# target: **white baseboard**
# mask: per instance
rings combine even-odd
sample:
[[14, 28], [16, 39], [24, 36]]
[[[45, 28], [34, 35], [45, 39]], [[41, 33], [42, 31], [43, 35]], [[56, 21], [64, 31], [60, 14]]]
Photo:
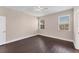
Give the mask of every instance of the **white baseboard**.
[[24, 36], [26, 37], [21, 37], [14, 39], [13, 39], [10, 41], [5, 42], [2, 44], [0, 44], [1, 45], [7, 44], [13, 42], [17, 41], [22, 40], [25, 38], [29, 38], [30, 37], [38, 35], [36, 34], [32, 34], [34, 35]]
[[73, 42], [73, 40], [69, 40], [68, 38], [67, 40], [64, 38], [56, 37], [49, 35], [41, 34], [39, 35], [46, 36], [52, 38], [56, 38], [61, 40], [70, 41], [68, 42]]

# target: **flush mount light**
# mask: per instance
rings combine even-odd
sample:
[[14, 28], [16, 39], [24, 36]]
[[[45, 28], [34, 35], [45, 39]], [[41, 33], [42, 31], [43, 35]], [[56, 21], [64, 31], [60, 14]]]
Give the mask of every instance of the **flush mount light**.
[[39, 12], [47, 10], [48, 8], [43, 7], [39, 6], [38, 6], [34, 7], [35, 12], [36, 11], [40, 11]]

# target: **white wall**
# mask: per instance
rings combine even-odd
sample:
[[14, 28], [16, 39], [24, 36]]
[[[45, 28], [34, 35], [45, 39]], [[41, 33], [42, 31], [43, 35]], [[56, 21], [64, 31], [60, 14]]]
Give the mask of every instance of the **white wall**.
[[[47, 15], [40, 18], [44, 20], [45, 20], [45, 29], [43, 30], [44, 29], [40, 29], [39, 34], [46, 36], [60, 39], [68, 41], [73, 41], [73, 19], [72, 18], [73, 14], [73, 10], [71, 9], [72, 10], [63, 11], [58, 13]], [[60, 15], [70, 15], [70, 31], [58, 31], [58, 16], [62, 16]]]
[[79, 49], [79, 7], [75, 7], [74, 10], [74, 40], [75, 38], [74, 43], [76, 49]]
[[38, 25], [37, 21], [38, 22], [36, 18], [35, 20], [35, 17], [22, 12], [10, 9], [2, 7], [0, 7], [0, 16], [6, 16], [6, 23], [7, 21], [6, 26], [6, 31], [7, 29], [6, 33], [7, 32], [6, 34], [7, 38], [6, 42], [14, 40], [12, 41], [14, 41], [18, 39], [20, 39], [24, 37], [28, 37], [34, 35], [38, 34], [37, 33], [36, 31], [38, 30], [37, 23]]

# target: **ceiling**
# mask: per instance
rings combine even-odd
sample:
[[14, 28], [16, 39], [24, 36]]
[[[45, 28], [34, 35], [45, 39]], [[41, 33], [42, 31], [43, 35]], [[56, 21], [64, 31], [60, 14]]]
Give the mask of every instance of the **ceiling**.
[[70, 9], [74, 8], [71, 6], [9, 6], [6, 8], [9, 8], [20, 11], [27, 13], [34, 16], [41, 16], [48, 15], [49, 14], [58, 12]]

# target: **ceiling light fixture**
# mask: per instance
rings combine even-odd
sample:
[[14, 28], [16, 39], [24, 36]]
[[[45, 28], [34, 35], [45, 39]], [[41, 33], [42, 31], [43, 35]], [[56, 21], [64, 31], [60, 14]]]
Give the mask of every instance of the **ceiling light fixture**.
[[36, 11], [40, 11], [39, 12], [49, 9], [47, 8], [45, 8], [40, 6], [38, 6], [34, 7], [35, 12]]

